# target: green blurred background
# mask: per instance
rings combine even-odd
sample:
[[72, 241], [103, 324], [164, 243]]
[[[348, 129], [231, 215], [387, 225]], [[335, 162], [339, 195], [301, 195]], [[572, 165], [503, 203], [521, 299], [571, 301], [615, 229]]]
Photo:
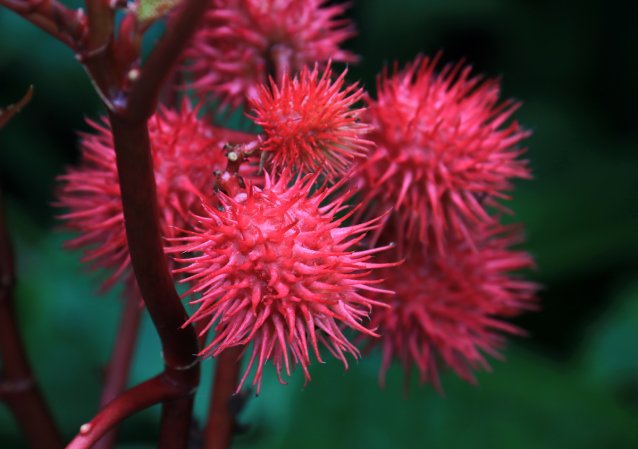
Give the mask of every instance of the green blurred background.
[[[392, 369], [386, 389], [377, 387], [378, 353], [365, 358], [345, 372], [335, 360], [313, 368], [313, 380], [305, 389], [298, 372], [288, 386], [280, 386], [270, 371], [260, 397], [250, 399], [242, 418], [249, 429], [235, 441], [238, 448], [520, 448], [638, 448], [638, 44], [637, 9], [633, 1], [603, 2], [567, 0], [359, 0], [350, 11], [360, 35], [348, 44], [364, 58], [349, 74], [373, 90], [375, 74], [387, 63], [409, 61], [418, 53], [433, 54], [441, 48], [447, 61], [465, 58], [481, 73], [502, 78], [504, 97], [514, 97], [525, 104], [516, 117], [535, 133], [528, 143], [535, 180], [519, 184], [512, 204], [517, 220], [527, 224], [527, 249], [535, 255], [539, 268], [529, 276], [543, 284], [541, 311], [518, 320], [529, 332], [529, 338], [512, 340], [504, 362], [493, 361], [494, 373], [480, 373], [478, 386], [467, 385], [449, 374], [444, 377], [445, 397], [414, 384], [405, 396], [399, 367]], [[69, 437], [96, 412], [101, 373], [109, 352], [119, 310], [118, 290], [103, 298], [96, 294], [100, 275], [85, 272], [76, 255], [60, 250], [66, 236], [57, 230], [52, 203], [55, 176], [77, 159], [75, 130], [84, 129], [83, 117], [102, 113], [84, 73], [70, 52], [10, 12], [0, 9], [0, 106], [17, 100], [31, 82], [37, 88], [33, 102], [0, 133], [0, 175], [18, 259], [19, 280], [16, 297], [22, 327], [34, 366], [65, 434]], [[158, 410], [152, 409], [125, 422], [121, 436], [122, 448], [154, 448]], [[140, 381], [160, 370], [159, 345], [148, 319], [144, 324], [132, 381]], [[0, 403], [0, 449], [24, 448], [10, 415]], [[203, 418], [209, 386], [204, 381], [196, 412]], [[210, 379], [212, 366], [206, 363], [203, 379]]]

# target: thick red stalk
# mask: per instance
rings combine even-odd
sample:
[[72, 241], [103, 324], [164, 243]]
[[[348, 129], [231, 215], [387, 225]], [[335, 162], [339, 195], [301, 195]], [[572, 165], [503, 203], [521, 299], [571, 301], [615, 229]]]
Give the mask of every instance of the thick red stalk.
[[0, 196], [0, 354], [2, 358], [2, 369], [0, 373], [0, 399], [5, 401], [11, 410], [29, 445], [34, 449], [57, 449], [63, 447], [62, 439], [46, 404], [43, 396], [37, 384], [26, 355], [24, 346], [17, 327], [12, 296], [15, 279], [13, 256], [7, 231], [2, 208], [2, 199]]
[[163, 404], [159, 449], [182, 449], [187, 445], [192, 413], [193, 396], [199, 381], [198, 344], [192, 326], [182, 327], [187, 315], [175, 290], [172, 278], [167, 266], [159, 224], [159, 215], [148, 131], [146, 121], [154, 111], [162, 84], [168, 76], [182, 49], [195, 31], [208, 3], [202, 0], [189, 0], [183, 5], [181, 11], [171, 23], [165, 35], [142, 68], [140, 74], [124, 104], [117, 103], [115, 98], [109, 100], [116, 107], [110, 111], [110, 120], [113, 134], [128, 244], [133, 268], [140, 291], [161, 340], [165, 367], [162, 378], [180, 393]]
[[113, 134], [127, 236], [132, 265], [142, 294], [152, 319], [156, 326], [163, 347], [165, 363], [168, 370], [183, 371], [198, 361], [195, 355], [198, 351], [195, 334], [191, 327], [181, 328], [182, 324], [188, 319], [180, 299], [174, 288], [173, 280], [167, 266], [159, 223], [159, 213], [156, 197], [156, 188], [150, 149], [150, 143], [146, 123], [131, 123], [111, 114], [110, 118]]
[[[137, 339], [142, 312], [140, 300], [138, 295], [132, 293], [127, 296], [122, 314], [121, 321], [116, 339], [112, 356], [106, 372], [105, 381], [102, 392], [100, 403], [101, 408], [105, 406], [124, 391], [128, 377]], [[117, 435], [116, 428], [103, 437], [94, 447], [94, 449], [108, 449], [114, 446]]]
[[175, 384], [163, 373], [129, 390], [112, 401], [95, 416], [92, 420], [81, 427], [80, 432], [67, 447], [67, 449], [89, 449], [107, 432], [126, 418], [153, 405], [183, 396], [183, 390]]
[[77, 57], [86, 68], [97, 92], [104, 101], [108, 108], [113, 108], [111, 99], [121, 88], [121, 75], [114, 63], [113, 33], [114, 29], [115, 13], [108, 0], [86, 0], [86, 5], [88, 28], [87, 36]]
[[158, 449], [170, 449], [185, 448], [189, 446], [189, 442], [192, 422], [192, 411], [194, 400], [194, 395], [180, 397], [170, 402], [165, 402], [162, 411], [160, 426], [160, 431], [158, 445]]
[[[165, 404], [164, 414], [176, 415], [165, 408], [183, 409], [192, 402], [192, 396], [199, 382], [198, 343], [192, 326], [181, 327], [188, 317], [175, 290], [164, 252], [159, 223], [159, 214], [150, 145], [146, 122], [127, 122], [112, 113], [110, 117], [113, 134], [127, 237], [132, 264], [141, 293], [161, 340], [165, 367], [165, 378], [182, 391], [182, 398]], [[161, 434], [171, 434], [180, 429], [190, 427], [190, 413], [180, 413], [181, 420], [162, 420]], [[171, 449], [186, 446], [160, 441], [160, 448]]]
[[216, 358], [216, 364], [215, 377], [209, 407], [209, 413], [204, 433], [204, 442], [203, 449], [228, 449], [231, 443], [233, 434], [235, 427], [235, 414], [230, 405], [231, 398], [235, 392], [238, 384], [241, 365], [241, 354], [242, 348], [232, 348], [224, 351]]
[[108, 0], [88, 0], [86, 4], [88, 23], [87, 47], [89, 52], [106, 48], [112, 41], [114, 26], [114, 9]]

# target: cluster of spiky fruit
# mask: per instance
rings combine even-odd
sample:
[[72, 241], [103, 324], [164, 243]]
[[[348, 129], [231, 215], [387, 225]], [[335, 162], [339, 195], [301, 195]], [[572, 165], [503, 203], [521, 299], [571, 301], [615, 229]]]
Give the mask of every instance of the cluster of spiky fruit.
[[[508, 120], [518, 104], [500, 101], [497, 81], [483, 81], [459, 64], [436, 71], [437, 59], [419, 58], [402, 70], [380, 76], [376, 100], [345, 80], [346, 70], [334, 78], [331, 62], [355, 61], [354, 55], [338, 46], [354, 33], [348, 21], [340, 18], [345, 7], [318, 0], [213, 0], [204, 25], [185, 57], [182, 68], [199, 101], [250, 108], [246, 114], [261, 130], [255, 135], [214, 127], [184, 102], [177, 112], [162, 106], [149, 123], [163, 233], [177, 278], [189, 285], [186, 295], [197, 308], [184, 326], [194, 323], [202, 338], [201, 356], [215, 356], [237, 346], [248, 356], [248, 367], [238, 388], [243, 385], [254, 367], [253, 383], [260, 386], [264, 364], [272, 361], [280, 379], [299, 364], [307, 381], [312, 357], [322, 361], [321, 347], [348, 366], [346, 354], [358, 357], [359, 351], [347, 337], [346, 328], [360, 333], [372, 345], [382, 345], [382, 377], [393, 359], [399, 359], [408, 373], [415, 364], [422, 380], [438, 385], [438, 366], [443, 364], [470, 381], [474, 369], [487, 366], [484, 354], [496, 355], [503, 343], [503, 334], [520, 332], [504, 320], [534, 306], [535, 285], [511, 273], [533, 265], [527, 253], [508, 249], [520, 236], [498, 222], [499, 200], [506, 199], [513, 179], [531, 176], [518, 145], [529, 133]], [[62, 216], [70, 228], [81, 233], [68, 246], [85, 248], [85, 259], [114, 271], [108, 282], [131, 276], [111, 130], [91, 122], [95, 134], [81, 134], [82, 164], [62, 177], [59, 205], [69, 210]]]
[[533, 267], [533, 260], [525, 253], [508, 248], [521, 240], [520, 230], [513, 231], [500, 225], [497, 213], [505, 209], [496, 200], [506, 199], [514, 178], [530, 178], [527, 161], [517, 158], [525, 151], [517, 145], [530, 134], [514, 122], [506, 124], [518, 104], [508, 101], [499, 103], [499, 86], [495, 80], [484, 81], [460, 64], [446, 66], [437, 74], [437, 59], [419, 58], [390, 77], [385, 71], [379, 78], [377, 98], [369, 100], [367, 116], [373, 130], [370, 137], [377, 145], [368, 158], [360, 164], [354, 179], [368, 214], [374, 215], [389, 208], [394, 209], [371, 240], [375, 243], [397, 242], [397, 256], [405, 259], [403, 265], [382, 271], [388, 288], [397, 294], [386, 301], [392, 309], [376, 309], [371, 321], [382, 336], [382, 380], [392, 358], [399, 358], [408, 377], [413, 363], [419, 369], [421, 382], [431, 382], [439, 386], [437, 366], [443, 363], [469, 382], [473, 379], [472, 370], [489, 367], [482, 353], [496, 356], [503, 343], [502, 333], [519, 333], [518, 329], [502, 320], [534, 307], [536, 285], [517, 278], [510, 272]]

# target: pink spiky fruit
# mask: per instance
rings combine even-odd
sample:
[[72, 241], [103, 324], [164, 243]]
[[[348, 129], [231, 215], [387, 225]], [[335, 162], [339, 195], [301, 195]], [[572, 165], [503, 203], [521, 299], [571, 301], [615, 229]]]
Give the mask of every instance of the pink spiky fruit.
[[516, 271], [533, 267], [533, 260], [526, 252], [509, 249], [522, 239], [513, 229], [497, 228], [483, 228], [473, 236], [475, 247], [471, 247], [463, 238], [449, 244], [446, 254], [414, 252], [398, 267], [382, 268], [378, 274], [385, 279], [383, 286], [396, 292], [392, 297], [381, 298], [390, 308], [374, 308], [371, 324], [382, 337], [370, 341], [370, 345], [380, 345], [382, 349], [381, 384], [385, 382], [385, 375], [393, 359], [399, 359], [404, 369], [407, 381], [413, 366], [418, 367], [420, 383], [430, 382], [440, 391], [439, 366], [449, 368], [465, 381], [474, 382], [473, 372], [478, 369], [490, 369], [485, 354], [498, 358], [505, 341], [504, 334], [523, 334], [520, 329], [505, 320], [536, 307], [535, 294], [538, 288], [536, 284], [521, 277]]
[[388, 76], [386, 72], [378, 79], [377, 100], [370, 100], [368, 118], [374, 129], [370, 137], [377, 145], [360, 169], [357, 183], [372, 213], [394, 207], [392, 218], [397, 233], [396, 242], [421, 243], [424, 249], [432, 248], [445, 253], [447, 237], [470, 239], [471, 228], [496, 223], [488, 210], [493, 207], [504, 209], [497, 200], [506, 199], [514, 178], [531, 178], [527, 162], [518, 158], [525, 150], [518, 145], [531, 133], [520, 128], [517, 122], [507, 123], [519, 104], [512, 101], [499, 102], [499, 84], [497, 80], [483, 81], [481, 76], [471, 76], [471, 67], [464, 67], [460, 64], [445, 66], [440, 73], [434, 72], [438, 59], [418, 58], [403, 70]]
[[267, 82], [269, 76], [280, 78], [287, 73], [295, 73], [306, 65], [316, 63], [325, 64], [328, 60], [350, 62], [357, 60], [353, 54], [339, 47], [344, 41], [354, 35], [354, 29], [349, 20], [342, 17], [346, 7], [342, 5], [327, 5], [325, 0], [213, 0], [203, 25], [196, 35], [190, 48], [186, 51], [187, 69], [195, 77], [192, 86], [200, 96], [220, 99], [223, 106], [237, 107], [256, 94], [259, 85]]
[[[228, 348], [252, 346], [247, 368], [238, 388], [244, 384], [252, 366], [256, 365], [253, 383], [260, 387], [264, 363], [271, 360], [282, 383], [282, 370], [289, 376], [293, 367], [300, 364], [306, 380], [310, 380], [309, 367], [312, 353], [321, 362], [320, 345], [326, 348], [347, 367], [346, 353], [357, 358], [359, 351], [345, 336], [342, 327], [348, 327], [370, 336], [377, 334], [362, 325], [373, 305], [384, 305], [367, 297], [368, 293], [383, 294], [391, 293], [375, 286], [380, 280], [369, 279], [370, 272], [393, 264], [389, 262], [381, 264], [370, 262], [371, 255], [387, 248], [357, 251], [356, 247], [364, 237], [365, 233], [378, 225], [378, 219], [352, 226], [341, 226], [350, 214], [336, 218], [344, 209], [348, 195], [336, 191], [342, 184], [312, 191], [317, 175], [293, 179], [286, 171], [274, 182], [268, 175], [263, 189], [248, 185], [232, 197], [220, 192], [216, 198], [216, 205], [205, 205], [192, 232], [176, 241], [170, 252], [187, 254], [175, 259], [184, 266], [177, 270], [191, 286], [187, 294], [198, 295], [192, 302], [198, 307], [187, 323], [203, 321], [206, 325], [200, 328], [202, 335], [214, 327], [214, 340], [199, 355], [215, 357]], [[321, 205], [332, 195], [327, 204]]]
[[349, 84], [344, 89], [345, 71], [332, 82], [330, 66], [320, 76], [317, 64], [311, 72], [306, 66], [298, 77], [285, 76], [278, 86], [271, 78], [270, 86], [261, 86], [256, 97], [249, 102], [253, 110], [251, 118], [263, 128], [263, 136], [260, 147], [276, 171], [286, 168], [294, 168], [302, 172], [322, 172], [332, 178], [347, 171], [354, 159], [365, 157], [373, 143], [364, 137], [371, 128], [360, 120], [364, 108], [352, 108], [363, 97], [363, 90], [356, 84]]

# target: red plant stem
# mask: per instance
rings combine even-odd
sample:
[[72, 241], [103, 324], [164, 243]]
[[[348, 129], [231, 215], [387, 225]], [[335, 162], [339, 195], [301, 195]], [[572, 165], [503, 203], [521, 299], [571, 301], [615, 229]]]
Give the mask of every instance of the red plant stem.
[[68, 46], [76, 51], [85, 34], [86, 30], [86, 19], [80, 12], [69, 8], [55, 0], [0, 0], [0, 4], [12, 10]]
[[[107, 371], [105, 378], [105, 383], [102, 392], [100, 403], [101, 408], [105, 406], [119, 395], [125, 388], [128, 377], [136, 343], [142, 314], [142, 309], [139, 296], [136, 288], [135, 293], [129, 293], [126, 299], [118, 332], [112, 356]], [[116, 440], [117, 434], [116, 428], [103, 437], [94, 447], [96, 449], [107, 449], [112, 448]]]
[[235, 414], [230, 405], [230, 400], [236, 390], [241, 366], [241, 355], [243, 348], [238, 347], [225, 350], [215, 359], [217, 365], [214, 376], [214, 383], [211, 395], [208, 418], [204, 432], [204, 442], [203, 449], [229, 449], [235, 426]]
[[111, 114], [110, 119], [112, 127], [128, 243], [132, 264], [141, 292], [159, 335], [163, 348], [165, 364], [168, 371], [182, 374], [197, 362], [198, 344], [191, 326], [182, 329], [182, 325], [187, 319], [187, 315], [175, 290], [164, 252], [159, 223], [159, 213], [156, 197], [156, 190], [148, 131], [145, 123], [131, 123]]
[[111, 43], [113, 35], [114, 25], [114, 10], [110, 5], [108, 0], [91, 0], [86, 2], [86, 7], [88, 22], [88, 34], [87, 41], [88, 51], [94, 51], [105, 47]]
[[[160, 338], [164, 359], [163, 385], [171, 385], [170, 398], [153, 391], [154, 384], [145, 383], [114, 400], [99, 413], [87, 432], [86, 425], [69, 447], [74, 448], [87, 447], [123, 418], [158, 401], [165, 401], [162, 414], [159, 449], [182, 449], [186, 447], [192, 414], [193, 395], [199, 382], [198, 343], [192, 326], [182, 327], [187, 315], [175, 290], [164, 253], [159, 224], [159, 215], [148, 131], [146, 122], [155, 110], [160, 90], [185, 45], [195, 32], [209, 5], [208, 0], [185, 0], [171, 19], [167, 31], [136, 76], [118, 71], [119, 66], [112, 52], [89, 47], [90, 53], [81, 55], [96, 90], [108, 107], [114, 142], [128, 245], [133, 268], [140, 291]], [[100, 27], [89, 32], [91, 43], [96, 44], [112, 17], [96, 13], [103, 10], [105, 0], [86, 0], [91, 14], [90, 27]], [[127, 79], [133, 83], [128, 95], [123, 84]], [[74, 48], [80, 48], [80, 38], [74, 38]], [[116, 80], [121, 84], [114, 89], [109, 80]], [[114, 75], [104, 78], [101, 68]], [[90, 444], [86, 447], [87, 433], [92, 437]], [[67, 35], [58, 33], [57, 38], [64, 40]], [[4, 5], [16, 0], [0, 0]], [[101, 429], [92, 433], [92, 426]]]
[[58, 449], [63, 447], [62, 439], [34, 377], [17, 327], [12, 295], [15, 278], [13, 255], [5, 223], [2, 207], [2, 200], [0, 196], [0, 351], [3, 363], [0, 378], [0, 399], [4, 400], [10, 408], [30, 447], [37, 449]]
[[88, 27], [85, 42], [83, 42], [82, 49], [77, 56], [79, 60], [86, 68], [90, 75], [91, 80], [97, 93], [104, 101], [108, 108], [112, 108], [112, 103], [110, 97], [118, 91], [118, 74], [113, 59], [113, 55], [109, 52], [113, 51], [114, 10], [109, 4], [109, 0], [86, 0], [86, 6]]
[[192, 420], [192, 412], [194, 401], [194, 394], [186, 397], [182, 397], [170, 402], [165, 403], [162, 410], [158, 448], [164, 448], [168, 449], [177, 448], [186, 448], [189, 444]]
[[146, 122], [154, 111], [162, 85], [167, 78], [181, 51], [195, 31], [209, 3], [204, 0], [187, 0], [170, 24], [167, 31], [142, 68], [139, 77], [134, 84], [123, 108], [118, 104], [110, 113], [128, 245], [132, 264], [140, 291], [161, 340], [165, 366], [163, 378], [181, 393], [163, 404], [161, 423], [159, 449], [181, 449], [187, 446], [192, 416], [193, 396], [199, 382], [198, 342], [192, 326], [181, 327], [188, 318], [173, 284], [164, 253], [159, 223], [159, 213], [148, 131]]
[[142, 67], [139, 78], [135, 82], [131, 89], [124, 114], [130, 120], [145, 120], [154, 112], [161, 88], [170, 75], [173, 67], [180, 56], [181, 52], [198, 28], [210, 4], [209, 0], [184, 0], [180, 6], [181, 10], [169, 24], [165, 34]]
[[[181, 327], [188, 318], [175, 289], [172, 278], [169, 272], [163, 248], [159, 224], [159, 214], [149, 138], [146, 122], [127, 122], [111, 113], [110, 118], [113, 134], [129, 250], [132, 264], [141, 293], [160, 338], [163, 350], [166, 378], [183, 393], [181, 399], [164, 404], [164, 413], [182, 418], [169, 421], [163, 419], [161, 434], [171, 434], [180, 429], [190, 427], [191, 413], [178, 414], [165, 410], [170, 407], [179, 410], [191, 407], [193, 394], [199, 382], [198, 343], [192, 326]], [[173, 444], [174, 440], [160, 441], [160, 449], [185, 448], [186, 439], [185, 435], [183, 444]]]
[[81, 427], [80, 432], [67, 447], [67, 449], [89, 449], [107, 432], [126, 418], [138, 412], [158, 403], [181, 397], [183, 393], [182, 389], [175, 384], [163, 373], [144, 382], [122, 394], [100, 411], [92, 420]]
[[24, 95], [19, 101], [14, 104], [10, 105], [4, 109], [0, 108], [0, 130], [18, 113], [30, 102], [33, 96], [34, 89], [32, 84]]

